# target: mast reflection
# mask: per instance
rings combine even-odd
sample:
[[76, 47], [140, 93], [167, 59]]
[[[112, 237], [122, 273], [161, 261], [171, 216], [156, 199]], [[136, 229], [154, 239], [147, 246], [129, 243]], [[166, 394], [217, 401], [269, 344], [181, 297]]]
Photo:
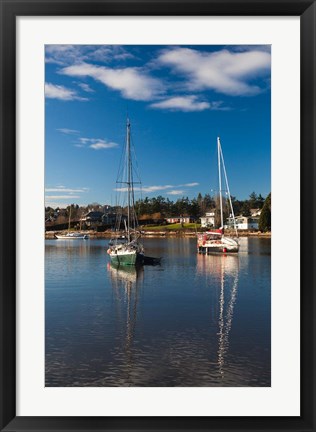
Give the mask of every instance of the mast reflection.
[[115, 300], [117, 306], [118, 322], [124, 325], [123, 336], [124, 350], [126, 354], [126, 366], [132, 368], [133, 363], [132, 352], [132, 347], [135, 334], [137, 319], [137, 309], [139, 297], [139, 291], [143, 282], [143, 278], [144, 274], [143, 267], [125, 266], [127, 267], [117, 266], [116, 266], [108, 262], [107, 269], [110, 276]]
[[[229, 335], [232, 325], [234, 308], [237, 296], [239, 269], [239, 261], [238, 257], [229, 257], [235, 259], [236, 258], [234, 267], [232, 267], [232, 261], [227, 270], [225, 266], [227, 257], [223, 256], [221, 264], [220, 299], [219, 304], [220, 309], [219, 318], [219, 327], [218, 357], [218, 364], [220, 373], [223, 379], [224, 376], [225, 357], [229, 349]], [[225, 273], [229, 270], [232, 277], [227, 291], [226, 289], [226, 295], [228, 302], [225, 312]]]
[[212, 308], [212, 315], [218, 317], [217, 326], [218, 330], [217, 334], [218, 338], [217, 363], [219, 372], [222, 378], [224, 378], [225, 370], [225, 363], [229, 349], [229, 336], [232, 326], [235, 303], [237, 298], [239, 277], [239, 257], [235, 255], [221, 255], [211, 256], [197, 255], [197, 271], [199, 274], [203, 273], [208, 281], [208, 285], [216, 289], [214, 293], [214, 304]]

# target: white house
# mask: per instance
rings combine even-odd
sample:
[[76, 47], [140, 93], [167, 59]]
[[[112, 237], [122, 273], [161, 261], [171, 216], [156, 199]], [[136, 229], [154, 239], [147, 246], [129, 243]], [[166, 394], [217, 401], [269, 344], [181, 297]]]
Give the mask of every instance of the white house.
[[215, 223], [215, 210], [211, 210], [205, 214], [205, 216], [200, 218], [201, 220], [201, 227], [214, 227]]
[[[259, 226], [259, 217], [251, 217], [239, 216], [237, 217], [236, 218], [236, 225], [237, 229], [242, 230], [246, 230], [253, 229], [258, 230]], [[233, 228], [234, 226], [233, 219], [228, 217], [227, 221], [227, 225], [226, 223], [225, 228]]]
[[195, 221], [194, 220], [192, 217], [188, 216], [177, 216], [175, 217], [167, 217], [165, 220], [169, 223], [173, 224], [174, 223], [185, 223], [187, 224]]

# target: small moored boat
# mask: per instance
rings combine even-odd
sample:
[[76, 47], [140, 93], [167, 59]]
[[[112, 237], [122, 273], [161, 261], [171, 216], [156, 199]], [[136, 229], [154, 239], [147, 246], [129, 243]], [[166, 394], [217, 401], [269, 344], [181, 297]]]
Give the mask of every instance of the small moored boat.
[[89, 237], [89, 235], [87, 234], [79, 233], [69, 232], [65, 234], [55, 234], [55, 237], [58, 239], [72, 240], [81, 239], [88, 239]]
[[55, 234], [55, 238], [65, 240], [72, 240], [85, 239], [89, 239], [89, 235], [81, 232], [76, 232], [70, 231], [71, 221], [71, 207], [70, 205], [69, 215], [68, 228], [68, 232], [65, 234]]

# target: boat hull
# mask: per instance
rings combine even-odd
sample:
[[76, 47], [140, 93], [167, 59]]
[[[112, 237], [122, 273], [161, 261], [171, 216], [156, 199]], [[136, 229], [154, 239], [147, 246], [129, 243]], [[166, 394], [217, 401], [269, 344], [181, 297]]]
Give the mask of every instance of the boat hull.
[[222, 245], [221, 246], [211, 247], [203, 246], [199, 246], [198, 249], [198, 253], [205, 254], [217, 254], [238, 253], [239, 249], [238, 247], [228, 249], [226, 246]]
[[84, 239], [84, 240], [89, 238], [89, 236], [85, 234], [81, 235], [59, 235], [55, 234], [55, 237], [58, 239], [69, 240], [73, 240]]
[[197, 248], [199, 253], [209, 254], [216, 253], [216, 254], [221, 253], [238, 253], [239, 249], [239, 242], [235, 239], [230, 238], [223, 236], [221, 238], [217, 238], [217, 236], [210, 238], [207, 237], [207, 235], [202, 235], [198, 237]]
[[127, 253], [128, 252], [122, 253], [116, 253], [112, 252], [108, 255], [110, 255], [111, 263], [116, 266], [133, 266], [143, 264], [144, 260], [144, 255], [141, 253], [134, 251], [136, 252], [130, 253], [131, 252]]

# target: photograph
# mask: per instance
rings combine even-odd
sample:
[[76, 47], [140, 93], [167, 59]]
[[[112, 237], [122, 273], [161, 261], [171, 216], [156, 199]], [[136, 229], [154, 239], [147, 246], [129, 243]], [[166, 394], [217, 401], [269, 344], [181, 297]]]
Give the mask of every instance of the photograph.
[[0, 431], [191, 431], [316, 432], [315, 400], [315, 234], [310, 220], [315, 219], [315, 155], [316, 0], [262, 1], [207, 0], [200, 3], [157, 0], [146, 2], [101, 0], [96, 2], [47, 0], [39, 2], [0, 0], [0, 118], [1, 209], [0, 276]]
[[[45, 387], [271, 387], [271, 109], [271, 45], [95, 45], [45, 44], [45, 232], [43, 238], [45, 245]], [[290, 203], [284, 202], [284, 218]]]

